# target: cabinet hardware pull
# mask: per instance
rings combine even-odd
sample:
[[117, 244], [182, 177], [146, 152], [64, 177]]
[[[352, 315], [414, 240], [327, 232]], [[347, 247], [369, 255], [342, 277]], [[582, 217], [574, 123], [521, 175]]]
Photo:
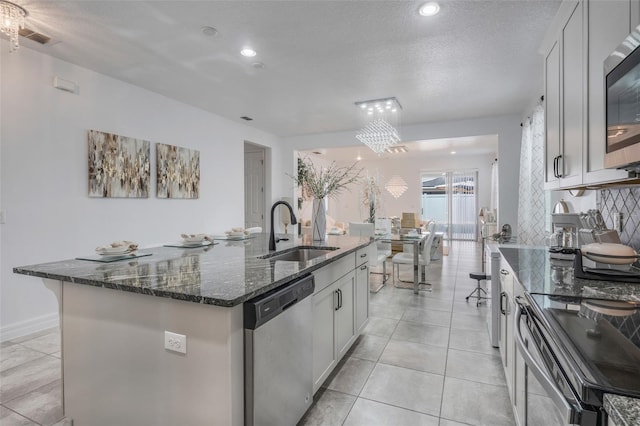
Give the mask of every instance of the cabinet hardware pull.
[[500, 272], [501, 275], [509, 275], [509, 272], [507, 270], [503, 269], [501, 269]]
[[506, 294], [505, 292], [501, 292], [500, 295], [500, 311], [502, 315], [506, 315], [506, 311], [503, 306], [503, 301]]
[[363, 258], [367, 256], [367, 254], [365, 253], [363, 254], [361, 254], [360, 257]]
[[341, 289], [338, 289], [338, 298], [339, 302], [338, 309], [341, 309], [342, 307], [342, 293]]
[[558, 178], [562, 178], [563, 174], [561, 171], [560, 166], [560, 160], [562, 159], [562, 155], [559, 155], [557, 158], [557, 176]]
[[553, 174], [555, 178], [558, 178], [557, 168], [557, 164], [558, 158], [556, 155], [553, 160]]
[[339, 290], [335, 290], [334, 293], [334, 310], [336, 311], [340, 309], [339, 293]]
[[364, 270], [368, 267], [366, 265], [362, 265], [364, 266], [361, 266], [360, 270]]

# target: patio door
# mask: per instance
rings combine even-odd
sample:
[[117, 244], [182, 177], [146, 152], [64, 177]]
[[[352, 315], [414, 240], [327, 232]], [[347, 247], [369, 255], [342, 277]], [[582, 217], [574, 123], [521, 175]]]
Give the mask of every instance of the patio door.
[[421, 204], [422, 208], [422, 220], [436, 220], [436, 232], [444, 232], [444, 239], [463, 240], [475, 240], [477, 236], [477, 214], [478, 210], [477, 195], [477, 171], [453, 171], [423, 172], [421, 176], [422, 194]]

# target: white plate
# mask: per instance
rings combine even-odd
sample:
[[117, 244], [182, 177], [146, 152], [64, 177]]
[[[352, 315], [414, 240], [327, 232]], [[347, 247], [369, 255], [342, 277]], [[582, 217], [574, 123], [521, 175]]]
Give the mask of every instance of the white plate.
[[129, 246], [122, 246], [118, 247], [103, 247], [95, 250], [100, 255], [110, 255], [108, 256], [121, 255], [126, 254], [136, 250], [131, 250]]
[[614, 316], [628, 316], [636, 313], [639, 305], [624, 301], [613, 301], [597, 300], [583, 299], [582, 305], [593, 311], [607, 315]]
[[133, 256], [136, 254], [136, 250], [132, 250], [127, 252], [114, 254], [101, 253], [97, 253], [104, 259], [117, 258], [129, 256]]
[[584, 256], [591, 260], [602, 263], [622, 265], [629, 265], [633, 263], [638, 259], [635, 251], [630, 247], [622, 244], [608, 243], [592, 243], [581, 246], [581, 251]]
[[232, 238], [245, 237], [248, 235], [244, 232], [240, 232], [232, 231], [227, 233], [226, 233], [228, 237]]
[[183, 238], [183, 243], [192, 244], [197, 244], [202, 243], [205, 239], [206, 235], [204, 234], [181, 234], [182, 240]]
[[209, 245], [212, 244], [208, 241], [204, 240], [203, 241], [195, 242], [182, 241], [181, 245], [182, 244], [185, 247], [196, 247]]

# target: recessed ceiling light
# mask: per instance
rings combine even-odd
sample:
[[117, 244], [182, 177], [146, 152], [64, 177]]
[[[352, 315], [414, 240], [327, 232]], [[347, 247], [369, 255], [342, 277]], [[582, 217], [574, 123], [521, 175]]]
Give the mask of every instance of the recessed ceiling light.
[[206, 36], [213, 37], [217, 35], [218, 34], [218, 30], [213, 27], [209, 26], [202, 26], [201, 29], [202, 34]]
[[256, 51], [250, 48], [246, 47], [240, 51], [241, 55], [245, 56], [246, 57], [253, 57], [257, 55]]
[[456, 151], [452, 151], [450, 152], [452, 155], [456, 154]]
[[440, 8], [439, 4], [436, 2], [428, 2], [421, 6], [419, 10], [419, 14], [422, 16], [433, 16], [435, 15], [439, 12]]
[[266, 65], [264, 63], [260, 62], [254, 62], [250, 65], [253, 67], [257, 69], [265, 69], [266, 67]]
[[359, 154], [356, 158], [357, 161], [361, 161], [362, 159], [362, 158]]

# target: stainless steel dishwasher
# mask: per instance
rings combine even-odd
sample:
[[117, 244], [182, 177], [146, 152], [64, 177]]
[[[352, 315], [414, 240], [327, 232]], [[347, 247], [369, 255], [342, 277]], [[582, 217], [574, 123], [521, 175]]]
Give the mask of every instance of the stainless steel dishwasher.
[[309, 275], [244, 303], [245, 353], [245, 425], [295, 425], [312, 403], [313, 398], [312, 347], [312, 298], [307, 296], [312, 295], [315, 287], [313, 276]]

